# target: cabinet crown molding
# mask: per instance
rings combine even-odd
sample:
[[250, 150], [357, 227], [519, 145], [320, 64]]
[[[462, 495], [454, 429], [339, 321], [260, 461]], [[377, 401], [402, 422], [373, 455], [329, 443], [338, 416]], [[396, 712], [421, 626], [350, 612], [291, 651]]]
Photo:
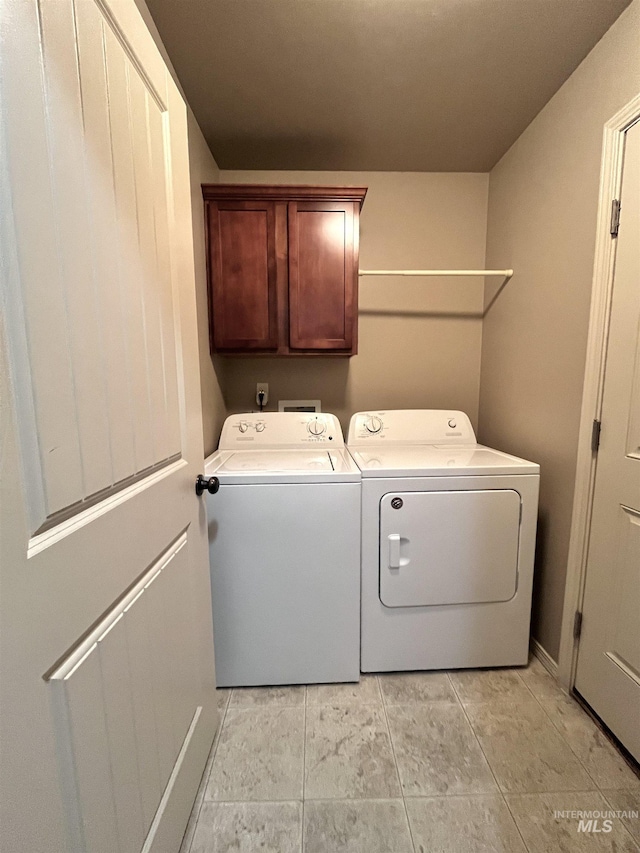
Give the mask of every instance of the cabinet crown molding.
[[216, 201], [223, 200], [240, 200], [301, 201], [317, 200], [322, 201], [348, 201], [358, 203], [361, 210], [367, 191], [368, 187], [342, 186], [241, 184], [202, 184], [202, 191], [204, 200]]

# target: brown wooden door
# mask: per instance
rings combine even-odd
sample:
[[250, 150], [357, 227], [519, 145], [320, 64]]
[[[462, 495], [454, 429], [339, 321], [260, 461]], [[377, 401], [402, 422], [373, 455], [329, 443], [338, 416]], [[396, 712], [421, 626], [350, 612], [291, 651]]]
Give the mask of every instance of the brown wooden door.
[[354, 351], [357, 303], [357, 243], [359, 206], [353, 201], [291, 201], [288, 208], [289, 308], [289, 346], [293, 350]]
[[275, 203], [271, 201], [220, 201], [208, 202], [208, 227], [210, 275], [210, 322], [212, 349], [216, 351], [276, 351], [278, 343], [277, 265]]

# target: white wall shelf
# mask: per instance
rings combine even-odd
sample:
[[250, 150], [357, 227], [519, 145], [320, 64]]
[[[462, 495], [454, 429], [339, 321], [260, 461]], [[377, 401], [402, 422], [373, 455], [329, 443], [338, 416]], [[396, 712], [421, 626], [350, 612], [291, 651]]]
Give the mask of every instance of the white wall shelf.
[[505, 277], [505, 283], [512, 277], [514, 273], [513, 269], [497, 270], [365, 270], [361, 269], [358, 276], [412, 276], [417, 277], [440, 276], [501, 276]]

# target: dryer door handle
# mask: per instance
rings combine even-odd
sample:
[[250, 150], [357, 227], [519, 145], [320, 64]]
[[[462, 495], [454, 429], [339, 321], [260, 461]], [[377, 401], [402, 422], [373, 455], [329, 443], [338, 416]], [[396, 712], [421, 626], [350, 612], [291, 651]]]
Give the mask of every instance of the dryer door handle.
[[401, 538], [399, 534], [388, 534], [389, 560], [389, 569], [400, 569], [400, 542]]

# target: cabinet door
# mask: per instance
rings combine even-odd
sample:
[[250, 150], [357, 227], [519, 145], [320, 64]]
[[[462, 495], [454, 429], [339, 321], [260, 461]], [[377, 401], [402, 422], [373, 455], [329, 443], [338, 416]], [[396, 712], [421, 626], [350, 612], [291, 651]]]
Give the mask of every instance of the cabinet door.
[[210, 275], [210, 329], [212, 351], [269, 351], [277, 349], [277, 277], [275, 203], [270, 201], [224, 201], [208, 202], [208, 227]]
[[289, 308], [290, 312], [289, 341], [291, 350], [353, 351], [355, 347], [355, 334], [357, 303], [357, 228], [358, 206], [352, 202], [301, 201], [289, 203], [288, 220], [289, 250]]

